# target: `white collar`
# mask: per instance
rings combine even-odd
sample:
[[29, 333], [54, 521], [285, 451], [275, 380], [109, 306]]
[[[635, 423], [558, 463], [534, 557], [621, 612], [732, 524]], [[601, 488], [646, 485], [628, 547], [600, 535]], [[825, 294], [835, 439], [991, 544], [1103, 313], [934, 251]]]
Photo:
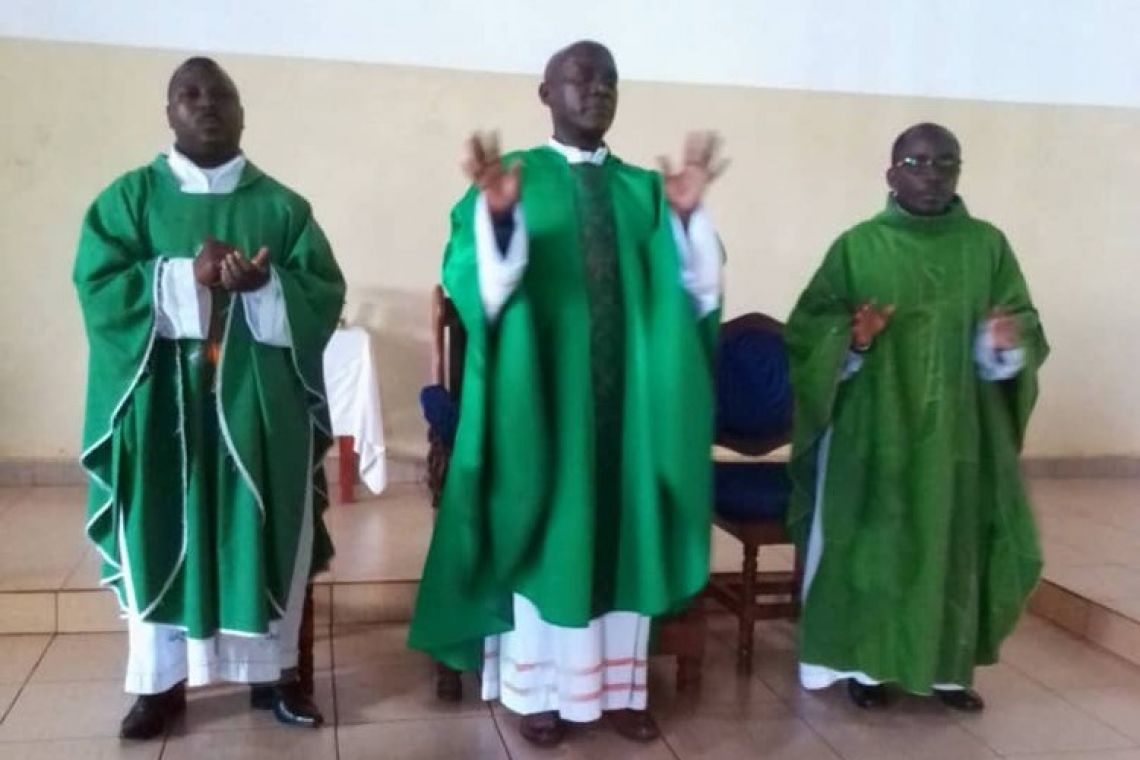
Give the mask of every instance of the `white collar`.
[[167, 155], [168, 165], [178, 181], [182, 192], [194, 194], [229, 194], [236, 188], [247, 162], [243, 154], [240, 154], [228, 162], [217, 167], [205, 168], [198, 166], [172, 146]]
[[551, 137], [547, 146], [557, 151], [571, 164], [589, 163], [596, 165], [600, 165], [604, 163], [609, 154], [609, 148], [604, 145], [593, 151], [588, 151], [572, 146], [566, 145]]

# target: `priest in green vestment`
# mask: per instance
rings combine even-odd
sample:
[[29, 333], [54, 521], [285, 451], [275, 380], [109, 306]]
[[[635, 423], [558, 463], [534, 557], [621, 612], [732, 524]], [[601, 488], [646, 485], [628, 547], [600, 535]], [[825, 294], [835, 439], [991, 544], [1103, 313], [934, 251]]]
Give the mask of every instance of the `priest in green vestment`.
[[1037, 393], [1037, 372], [1049, 352], [1036, 310], [1006, 236], [992, 224], [972, 217], [955, 191], [962, 161], [958, 140], [944, 127], [921, 123], [903, 132], [894, 145], [887, 177], [891, 190], [885, 211], [841, 234], [791, 314], [786, 332], [796, 409], [792, 467], [794, 490], [788, 525], [807, 554], [799, 653], [801, 684], [813, 690], [846, 678], [851, 699], [866, 709], [886, 705], [888, 683], [919, 695], [935, 694], [952, 709], [982, 710], [983, 700], [972, 688], [975, 666], [996, 663], [1003, 639], [1012, 631], [1040, 574], [1041, 558], [1033, 516], [1019, 469], [1019, 453]]
[[169, 152], [119, 178], [100, 194], [84, 218], [74, 274], [89, 344], [89, 372], [82, 463], [91, 481], [86, 531], [102, 556], [102, 583], [116, 592], [130, 631], [126, 691], [140, 695], [121, 725], [121, 736], [138, 740], [162, 735], [185, 706], [185, 687], [225, 680], [259, 684], [252, 692], [253, 707], [272, 710], [283, 723], [316, 726], [321, 714], [295, 684], [299, 627], [307, 579], [326, 566], [332, 549], [320, 515], [327, 503], [321, 461], [331, 439], [323, 386], [322, 353], [342, 309], [345, 282], [307, 201], [251, 164], [239, 149], [244, 113], [233, 81], [213, 60], [194, 57], [178, 68], [169, 82], [167, 116], [176, 140]]
[[616, 113], [618, 75], [611, 53], [599, 43], [578, 42], [553, 56], [538, 92], [552, 116], [554, 138], [546, 145], [500, 158], [496, 139], [472, 137], [466, 169], [475, 184], [453, 210], [442, 278], [468, 333], [459, 427], [410, 633], [410, 644], [456, 669], [482, 671], [482, 694], [523, 715], [521, 731], [530, 742], [549, 746], [563, 739], [564, 721], [589, 722], [607, 714], [622, 735], [645, 742], [658, 734], [646, 711], [646, 661], [650, 619], [681, 607], [705, 586], [708, 570], [712, 417], [711, 356], [719, 316], [722, 251], [700, 198], [720, 167], [714, 135], [690, 136], [683, 167], [658, 173], [626, 164], [612, 154], [603, 139]]

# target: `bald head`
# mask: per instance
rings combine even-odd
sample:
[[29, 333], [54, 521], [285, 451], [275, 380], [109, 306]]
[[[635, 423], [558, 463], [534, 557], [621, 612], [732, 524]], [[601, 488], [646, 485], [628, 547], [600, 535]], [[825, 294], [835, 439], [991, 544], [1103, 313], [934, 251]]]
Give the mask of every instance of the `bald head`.
[[211, 75], [228, 81], [236, 93], [236, 86], [222, 67], [213, 59], [201, 56], [196, 56], [188, 59], [178, 66], [172, 74], [168, 83], [168, 101], [173, 96], [176, 86], [181, 79], [195, 72], [207, 73]]
[[604, 45], [593, 41], [579, 41], [555, 53], [547, 64], [539, 91], [540, 100], [551, 112], [555, 138], [562, 143], [583, 149], [593, 150], [600, 146], [616, 115], [618, 74], [612, 54]]
[[913, 143], [921, 140], [953, 147], [954, 152], [960, 155], [961, 150], [959, 142], [954, 134], [948, 129], [938, 124], [927, 122], [923, 122], [912, 126], [903, 131], [892, 144], [891, 163], [895, 164], [906, 155], [908, 147]]
[[544, 81], [548, 82], [558, 77], [560, 71], [567, 60], [580, 55], [588, 58], [599, 57], [608, 59], [612, 65], [614, 60], [612, 54], [607, 47], [598, 42], [590, 40], [580, 40], [554, 53], [548, 61], [544, 70]]

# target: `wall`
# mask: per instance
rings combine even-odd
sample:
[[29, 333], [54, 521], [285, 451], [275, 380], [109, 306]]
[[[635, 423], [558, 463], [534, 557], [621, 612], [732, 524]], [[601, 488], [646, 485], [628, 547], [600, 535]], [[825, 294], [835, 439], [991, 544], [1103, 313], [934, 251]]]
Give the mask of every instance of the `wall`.
[[[247, 2], [231, 7], [225, 25], [207, 31], [157, 4], [109, 3], [92, 16], [82, 3], [8, 1], [0, 12], [0, 228], [5, 275], [0, 281], [0, 458], [71, 456], [78, 450], [86, 351], [69, 278], [79, 219], [94, 195], [118, 173], [147, 161], [170, 141], [162, 113], [166, 78], [189, 48], [213, 49], [241, 87], [247, 114], [246, 150], [254, 161], [311, 199], [351, 283], [346, 317], [371, 327], [378, 339], [386, 423], [395, 455], [416, 456], [424, 449], [416, 395], [428, 372], [427, 293], [436, 279], [448, 208], [465, 186], [459, 167], [463, 141], [472, 129], [498, 127], [508, 145], [523, 146], [544, 140], [549, 129], [534, 90], [537, 71], [549, 50], [587, 33], [611, 41], [624, 76], [619, 117], [610, 143], [627, 159], [648, 164], [660, 153], [678, 151], [686, 129], [712, 127], [723, 133], [733, 165], [711, 194], [710, 206], [729, 250], [727, 313], [756, 308], [783, 317], [833, 236], [881, 207], [888, 145], [898, 130], [918, 120], [940, 120], [957, 131], [966, 149], [962, 191], [974, 213], [1002, 225], [1015, 244], [1056, 351], [1043, 377], [1044, 396], [1027, 445], [1032, 456], [1140, 455], [1140, 344], [1133, 325], [1140, 324], [1140, 245], [1135, 178], [1140, 172], [1139, 54], [1117, 38], [1140, 21], [1133, 5], [1088, 1], [1051, 18], [1027, 15], [1030, 2], [1002, 3], [1010, 30], [1003, 47], [977, 2], [958, 3], [963, 13], [950, 16], [947, 2], [863, 4], [867, 18], [835, 17], [820, 3], [712, 3], [703, 17], [637, 15], [624, 3], [602, 23], [557, 19], [543, 26], [523, 0], [496, 4], [520, 16], [519, 24], [469, 24], [483, 3], [424, 2], [386, 18], [383, 3], [335, 2], [320, 16], [300, 2], [270, 23], [254, 23], [281, 3]], [[887, 10], [922, 5], [930, 17]], [[184, 50], [136, 48], [146, 43]]]

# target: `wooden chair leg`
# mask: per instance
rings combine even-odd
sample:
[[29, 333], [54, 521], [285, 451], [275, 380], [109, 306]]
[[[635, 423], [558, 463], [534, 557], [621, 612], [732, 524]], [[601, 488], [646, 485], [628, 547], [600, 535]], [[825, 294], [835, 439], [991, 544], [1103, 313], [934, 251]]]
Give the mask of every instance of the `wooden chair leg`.
[[339, 460], [338, 473], [340, 503], [352, 503], [354, 499], [356, 476], [356, 456], [354, 450], [354, 439], [350, 436], [337, 436]]
[[462, 702], [462, 688], [461, 673], [441, 663], [436, 663], [436, 691], [437, 699], [444, 702]]
[[676, 686], [678, 691], [683, 692], [691, 690], [700, 684], [702, 676], [702, 658], [695, 656], [677, 656]]
[[314, 692], [314, 652], [315, 630], [313, 594], [313, 588], [310, 583], [306, 588], [303, 612], [298, 643], [299, 652], [298, 657], [298, 679], [300, 687], [303, 693], [311, 697]]
[[759, 548], [757, 544], [745, 542], [744, 547], [744, 555], [742, 569], [738, 641], [738, 655], [737, 670], [743, 674], [749, 674], [752, 670], [754, 631], [756, 615], [756, 590]]

